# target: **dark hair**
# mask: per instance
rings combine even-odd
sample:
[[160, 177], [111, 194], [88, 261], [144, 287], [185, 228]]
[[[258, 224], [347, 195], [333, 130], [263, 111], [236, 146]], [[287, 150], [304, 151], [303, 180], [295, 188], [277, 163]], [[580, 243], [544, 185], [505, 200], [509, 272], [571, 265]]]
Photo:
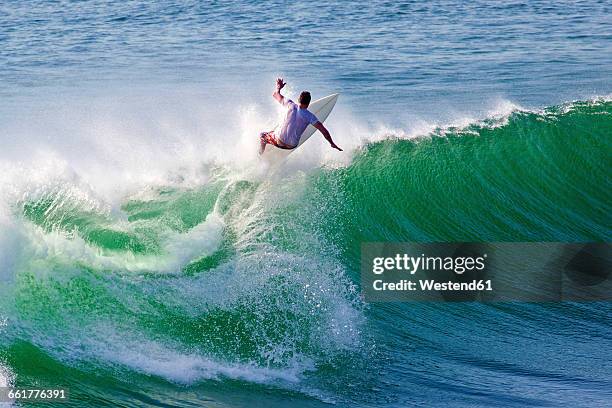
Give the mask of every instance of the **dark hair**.
[[311, 100], [311, 96], [310, 92], [306, 91], [304, 91], [300, 93], [298, 100], [299, 104], [301, 104], [307, 106], [308, 106]]

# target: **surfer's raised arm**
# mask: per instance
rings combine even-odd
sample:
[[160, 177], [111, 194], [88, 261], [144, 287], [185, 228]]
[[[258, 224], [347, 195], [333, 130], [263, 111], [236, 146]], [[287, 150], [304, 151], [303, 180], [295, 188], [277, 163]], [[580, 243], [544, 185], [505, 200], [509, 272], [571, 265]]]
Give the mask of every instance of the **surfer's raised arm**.
[[285, 83], [282, 78], [281, 79], [280, 77], [276, 79], [276, 89], [274, 93], [273, 94], [274, 99], [278, 101], [279, 103], [283, 104], [283, 102], [284, 96], [280, 93], [281, 89], [286, 85], [286, 81]]
[[334, 143], [331, 136], [329, 132], [325, 127], [320, 121], [318, 121], [312, 125], [321, 132], [325, 138], [330, 144], [331, 147], [336, 149], [340, 151], [344, 151]]

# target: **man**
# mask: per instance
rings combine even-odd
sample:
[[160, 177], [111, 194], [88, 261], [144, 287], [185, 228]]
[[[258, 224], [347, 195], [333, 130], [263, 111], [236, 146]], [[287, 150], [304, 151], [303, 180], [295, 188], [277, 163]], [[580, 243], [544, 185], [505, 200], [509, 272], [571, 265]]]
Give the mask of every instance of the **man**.
[[260, 138], [261, 142], [259, 154], [263, 154], [267, 144], [271, 144], [279, 148], [288, 150], [296, 148], [299, 144], [300, 138], [306, 127], [310, 124], [320, 131], [333, 148], [342, 151], [333, 141], [329, 132], [313, 113], [307, 109], [311, 100], [311, 94], [307, 91], [303, 91], [298, 98], [298, 105], [281, 94], [281, 90], [286, 84], [281, 77], [276, 79], [276, 91], [272, 94], [275, 99], [284, 106], [288, 108], [287, 114], [283, 123], [278, 132], [273, 131], [260, 133]]

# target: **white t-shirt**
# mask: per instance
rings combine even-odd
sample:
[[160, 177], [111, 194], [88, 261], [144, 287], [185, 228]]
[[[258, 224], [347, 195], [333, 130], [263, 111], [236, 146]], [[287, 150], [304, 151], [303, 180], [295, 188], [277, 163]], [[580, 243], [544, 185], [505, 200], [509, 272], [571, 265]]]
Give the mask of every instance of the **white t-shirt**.
[[319, 121], [316, 116], [307, 109], [302, 109], [291, 100], [285, 97], [283, 100], [283, 105], [287, 107], [288, 109], [284, 122], [278, 135], [279, 140], [283, 143], [289, 146], [297, 146], [299, 143], [301, 135], [309, 124], [314, 124]]

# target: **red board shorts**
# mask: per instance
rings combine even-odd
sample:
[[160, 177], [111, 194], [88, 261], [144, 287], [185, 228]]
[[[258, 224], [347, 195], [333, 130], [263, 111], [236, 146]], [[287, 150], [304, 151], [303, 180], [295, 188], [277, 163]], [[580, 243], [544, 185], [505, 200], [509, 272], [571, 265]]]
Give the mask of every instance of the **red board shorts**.
[[296, 146], [291, 147], [291, 146], [285, 144], [278, 140], [277, 139], [274, 133], [274, 131], [269, 131], [271, 132], [264, 132], [260, 133], [260, 139], [267, 144], [271, 144], [279, 148], [289, 150], [294, 149]]

